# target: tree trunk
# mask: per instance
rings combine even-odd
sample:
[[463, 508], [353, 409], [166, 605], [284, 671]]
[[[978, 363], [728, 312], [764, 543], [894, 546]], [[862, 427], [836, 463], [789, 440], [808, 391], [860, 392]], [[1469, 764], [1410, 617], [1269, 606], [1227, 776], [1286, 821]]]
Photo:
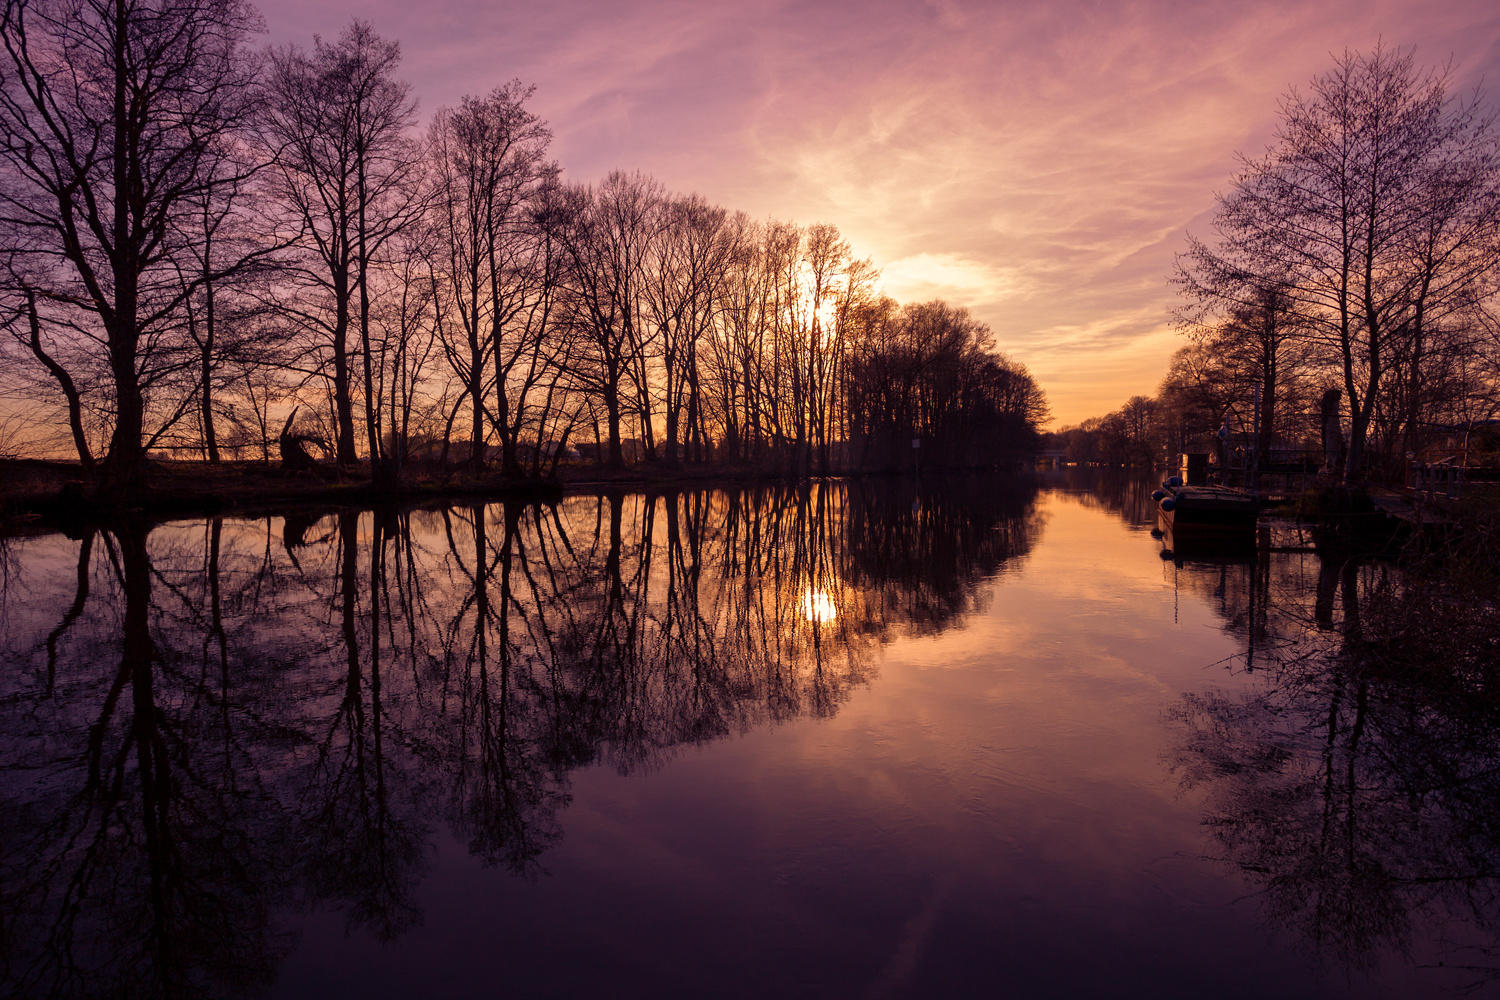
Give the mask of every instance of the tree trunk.
[[[138, 489], [141, 485], [144, 471], [145, 451], [143, 440], [144, 420], [144, 402], [135, 371], [137, 336], [133, 320], [135, 311], [132, 304], [129, 321], [116, 320], [109, 332], [110, 363], [116, 398], [116, 419], [99, 486], [100, 497], [109, 500], [117, 500]], [[119, 296], [122, 300], [128, 297], [123, 291]]]
[[95, 463], [84, 432], [81, 415], [81, 397], [71, 376], [65, 369], [47, 354], [41, 344], [39, 316], [35, 304], [35, 293], [28, 290], [26, 295], [30, 332], [29, 346], [34, 356], [42, 363], [58, 382], [66, 398], [69, 416], [69, 426], [82, 469], [92, 472]]
[[[204, 338], [201, 344], [200, 402], [202, 425], [208, 461], [217, 465], [221, 461], [214, 424], [212, 382], [213, 354], [215, 343], [215, 303], [210, 256], [212, 249], [212, 237], [207, 235], [204, 242], [203, 255], [203, 274], [205, 298], [204, 325]], [[205, 233], [209, 231], [205, 212]]]
[[334, 389], [337, 429], [336, 464], [347, 467], [357, 463], [352, 411], [351, 378], [347, 341], [350, 317], [349, 312], [348, 278], [346, 274], [334, 278], [334, 288], [336, 315], [333, 337]]
[[617, 385], [611, 384], [605, 387], [605, 401], [607, 413], [608, 435], [608, 464], [615, 468], [624, 468], [624, 461], [620, 435], [621, 409], [618, 389]]

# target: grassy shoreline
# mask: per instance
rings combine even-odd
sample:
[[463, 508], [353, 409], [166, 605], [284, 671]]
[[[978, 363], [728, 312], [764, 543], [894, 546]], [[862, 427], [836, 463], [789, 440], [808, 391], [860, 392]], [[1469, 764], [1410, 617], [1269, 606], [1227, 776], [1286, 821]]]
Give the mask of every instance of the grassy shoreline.
[[469, 499], [488, 501], [523, 499], [550, 502], [569, 494], [709, 487], [787, 481], [786, 475], [765, 468], [721, 465], [635, 466], [620, 471], [592, 465], [562, 467], [557, 478], [533, 479], [463, 471], [410, 477], [391, 490], [376, 488], [360, 470], [344, 471], [324, 466], [313, 472], [292, 473], [257, 462], [150, 461], [142, 489], [116, 504], [103, 505], [92, 500], [93, 478], [76, 463], [35, 459], [0, 460], [0, 525], [19, 526], [27, 523], [102, 519], [123, 514], [163, 519], [204, 514], [251, 514], [298, 505], [369, 506]]

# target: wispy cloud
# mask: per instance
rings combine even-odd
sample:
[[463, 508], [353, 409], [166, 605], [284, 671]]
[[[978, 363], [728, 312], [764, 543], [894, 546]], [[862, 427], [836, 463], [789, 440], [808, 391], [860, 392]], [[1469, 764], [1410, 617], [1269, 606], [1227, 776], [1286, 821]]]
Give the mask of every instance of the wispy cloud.
[[1007, 300], [1025, 296], [1031, 287], [1031, 280], [1023, 271], [953, 253], [941, 254], [921, 253], [889, 262], [883, 267], [881, 283], [884, 293], [902, 302], [926, 301], [941, 298], [976, 309], [998, 305]]

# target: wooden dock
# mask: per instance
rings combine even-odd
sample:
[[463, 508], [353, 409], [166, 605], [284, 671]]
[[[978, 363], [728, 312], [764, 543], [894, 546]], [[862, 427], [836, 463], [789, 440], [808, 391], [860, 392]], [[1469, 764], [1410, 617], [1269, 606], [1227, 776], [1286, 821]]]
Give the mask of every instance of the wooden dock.
[[1450, 526], [1454, 522], [1445, 514], [1446, 498], [1416, 491], [1390, 489], [1370, 492], [1370, 498], [1380, 513], [1420, 530]]

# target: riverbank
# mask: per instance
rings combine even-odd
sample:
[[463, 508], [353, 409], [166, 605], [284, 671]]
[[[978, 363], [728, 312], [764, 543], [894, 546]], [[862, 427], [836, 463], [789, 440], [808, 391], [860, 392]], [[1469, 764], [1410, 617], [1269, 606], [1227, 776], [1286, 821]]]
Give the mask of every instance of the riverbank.
[[375, 488], [367, 475], [330, 467], [294, 473], [260, 463], [149, 461], [141, 488], [114, 505], [103, 506], [92, 500], [93, 477], [76, 463], [23, 459], [0, 462], [0, 513], [8, 522], [106, 514], [122, 510], [153, 516], [170, 517], [190, 514], [253, 511], [290, 504], [359, 505], [390, 501], [410, 502], [441, 497], [474, 495], [498, 499], [524, 495], [542, 500], [561, 495], [562, 487], [557, 480], [525, 480], [493, 475], [469, 474], [405, 480], [394, 489]]
[[451, 471], [409, 474], [395, 488], [377, 488], [361, 470], [340, 470], [330, 465], [295, 473], [257, 462], [149, 461], [142, 488], [117, 504], [102, 506], [91, 499], [94, 478], [75, 462], [18, 459], [0, 461], [0, 519], [12, 525], [63, 518], [98, 517], [122, 511], [162, 518], [216, 513], [255, 513], [291, 505], [369, 505], [461, 499], [553, 501], [567, 494], [711, 487], [786, 480], [780, 472], [750, 465], [644, 465], [612, 470], [591, 464], [561, 466], [555, 478], [507, 477], [493, 472]]

